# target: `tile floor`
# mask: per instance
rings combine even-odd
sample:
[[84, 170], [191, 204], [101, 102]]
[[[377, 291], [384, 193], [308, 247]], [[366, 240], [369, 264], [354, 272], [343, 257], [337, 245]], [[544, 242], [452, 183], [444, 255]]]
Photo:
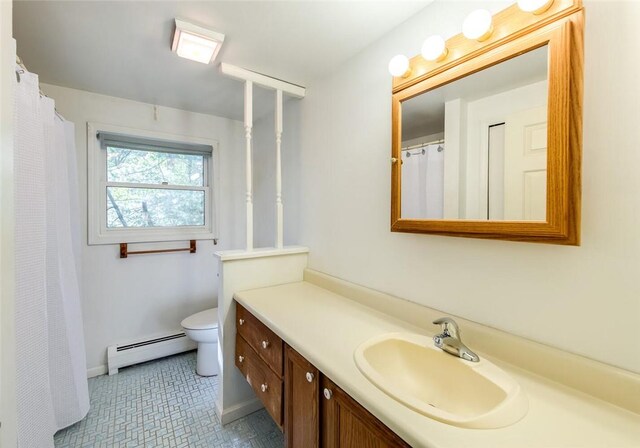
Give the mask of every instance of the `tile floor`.
[[215, 398], [218, 385], [217, 377], [203, 378], [195, 374], [195, 351], [119, 370], [118, 375], [97, 377], [89, 380], [89, 387], [91, 407], [87, 417], [80, 422], [57, 433], [55, 437], [56, 448], [175, 447], [201, 448], [208, 447], [250, 447], [283, 448], [283, 436], [266, 411], [262, 410], [223, 427], [215, 411]]

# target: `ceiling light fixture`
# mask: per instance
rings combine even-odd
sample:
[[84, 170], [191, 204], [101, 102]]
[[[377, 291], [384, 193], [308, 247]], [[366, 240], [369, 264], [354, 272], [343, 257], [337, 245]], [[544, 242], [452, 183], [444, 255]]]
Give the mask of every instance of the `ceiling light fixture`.
[[421, 52], [423, 58], [428, 61], [434, 61], [439, 62], [446, 58], [448, 51], [445, 41], [442, 37], [438, 35], [434, 35], [426, 39], [423, 44]]
[[208, 29], [179, 19], [175, 19], [175, 31], [172, 45], [172, 49], [178, 56], [199, 62], [207, 64], [214, 61], [224, 41], [225, 35]]
[[492, 16], [490, 12], [483, 9], [475, 10], [467, 16], [463, 23], [463, 33], [465, 37], [472, 40], [483, 41], [489, 38], [493, 31]]
[[550, 8], [554, 1], [555, 0], [518, 0], [517, 4], [520, 9], [525, 12], [533, 13], [535, 15], [541, 14]]
[[402, 55], [396, 55], [390, 60], [388, 68], [391, 75], [395, 77], [407, 77], [410, 73], [410, 64], [409, 60], [406, 56]]

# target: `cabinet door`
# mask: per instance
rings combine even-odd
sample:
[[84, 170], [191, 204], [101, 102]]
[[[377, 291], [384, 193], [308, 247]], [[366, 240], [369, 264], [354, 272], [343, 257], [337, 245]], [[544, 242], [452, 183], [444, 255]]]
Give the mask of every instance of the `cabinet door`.
[[323, 397], [321, 401], [321, 417], [322, 421], [321, 432], [322, 448], [381, 448], [394, 447], [411, 448], [407, 444], [376, 418], [327, 378], [323, 376], [321, 383]]
[[319, 443], [319, 380], [318, 370], [303, 357], [290, 347], [286, 345], [285, 354], [285, 440], [285, 447], [290, 448], [319, 448]]

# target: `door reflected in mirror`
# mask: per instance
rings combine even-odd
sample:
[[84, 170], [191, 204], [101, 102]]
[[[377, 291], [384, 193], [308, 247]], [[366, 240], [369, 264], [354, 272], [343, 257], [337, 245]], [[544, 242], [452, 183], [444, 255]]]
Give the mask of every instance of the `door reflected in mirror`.
[[545, 45], [408, 99], [401, 103], [401, 219], [424, 219], [514, 221], [545, 221], [547, 199], [547, 137], [548, 49]]

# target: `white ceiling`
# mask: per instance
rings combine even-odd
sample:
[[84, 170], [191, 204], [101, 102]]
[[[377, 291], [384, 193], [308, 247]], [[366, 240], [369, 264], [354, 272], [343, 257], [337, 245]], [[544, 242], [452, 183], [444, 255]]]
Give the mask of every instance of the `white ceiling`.
[[[96, 1], [21, 1], [14, 2], [14, 32], [19, 54], [30, 71], [39, 74], [42, 82], [172, 107], [238, 119], [242, 118], [242, 87], [239, 82], [222, 77], [218, 72], [220, 60], [304, 86], [340, 67], [345, 61], [426, 6], [432, 0], [410, 1]], [[227, 35], [225, 42], [215, 64], [205, 65], [177, 57], [170, 48], [175, 16], [208, 27]], [[269, 93], [260, 93], [256, 99], [256, 116], [272, 108]]]

